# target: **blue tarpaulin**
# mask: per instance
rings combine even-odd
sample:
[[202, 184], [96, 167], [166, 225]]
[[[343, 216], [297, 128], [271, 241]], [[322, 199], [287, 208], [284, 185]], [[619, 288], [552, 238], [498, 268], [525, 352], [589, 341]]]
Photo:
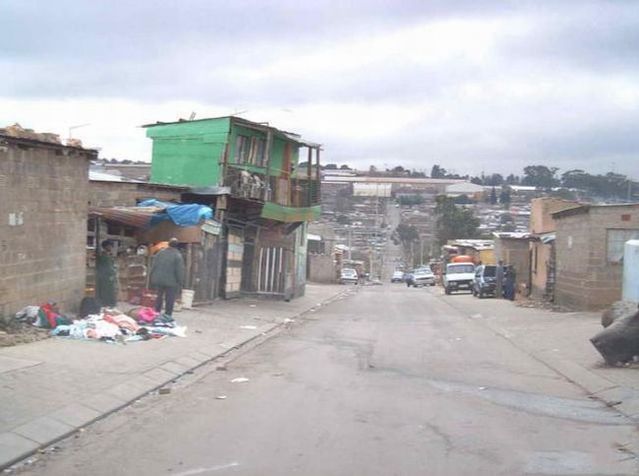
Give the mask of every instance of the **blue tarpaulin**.
[[213, 208], [204, 205], [194, 204], [176, 204], [168, 202], [164, 202], [154, 199], [149, 199], [137, 204], [141, 207], [164, 207], [163, 212], [155, 213], [151, 218], [150, 226], [154, 226], [163, 221], [170, 220], [174, 223], [179, 226], [185, 227], [198, 225], [204, 220], [213, 218]]

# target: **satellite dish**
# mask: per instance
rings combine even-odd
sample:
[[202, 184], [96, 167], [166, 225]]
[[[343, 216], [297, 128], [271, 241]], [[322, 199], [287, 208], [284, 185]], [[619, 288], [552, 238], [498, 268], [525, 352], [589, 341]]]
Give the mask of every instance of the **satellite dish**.
[[189, 119], [190, 121], [194, 120], [196, 116], [196, 112], [194, 111], [190, 114]]

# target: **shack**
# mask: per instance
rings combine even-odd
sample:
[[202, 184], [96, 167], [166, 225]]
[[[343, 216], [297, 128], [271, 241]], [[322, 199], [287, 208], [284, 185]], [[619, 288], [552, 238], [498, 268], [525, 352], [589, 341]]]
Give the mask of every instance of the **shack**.
[[16, 125], [0, 130], [0, 315], [10, 315], [27, 305], [56, 301], [62, 309], [74, 311], [83, 297], [85, 285], [85, 250], [88, 192], [88, 171], [90, 161], [97, 157], [97, 151], [74, 145], [63, 145], [57, 135], [32, 131]]

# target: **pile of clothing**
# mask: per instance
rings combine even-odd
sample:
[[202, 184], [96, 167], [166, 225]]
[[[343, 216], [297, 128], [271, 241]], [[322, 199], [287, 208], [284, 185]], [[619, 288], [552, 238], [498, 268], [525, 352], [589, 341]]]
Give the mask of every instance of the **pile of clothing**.
[[100, 314], [92, 314], [83, 319], [75, 320], [71, 323], [56, 326], [51, 332], [52, 335], [80, 339], [98, 340], [113, 343], [122, 343], [154, 339], [161, 339], [172, 336], [179, 337], [186, 337], [186, 326], [178, 326], [171, 316], [161, 315], [150, 308], [138, 308], [132, 310], [127, 314], [113, 308], [102, 308]]
[[27, 306], [15, 314], [16, 321], [31, 324], [36, 327], [47, 329], [51, 329], [55, 328], [59, 325], [67, 325], [71, 323], [71, 319], [63, 315], [59, 309], [57, 303], [53, 302], [49, 302], [38, 306]]

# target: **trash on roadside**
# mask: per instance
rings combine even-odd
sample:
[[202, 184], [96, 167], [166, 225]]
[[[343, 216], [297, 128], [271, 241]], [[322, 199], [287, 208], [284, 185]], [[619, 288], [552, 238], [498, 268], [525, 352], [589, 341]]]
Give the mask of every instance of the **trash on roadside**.
[[487, 387], [483, 386], [478, 387], [479, 390], [486, 390]]
[[254, 308], [258, 307], [254, 304], [250, 304], [249, 307]]
[[257, 326], [251, 325], [242, 325], [244, 326], [240, 326], [240, 329], [252, 330], [257, 329]]
[[[625, 364], [634, 360], [635, 356], [639, 355], [639, 311], [635, 306], [634, 313], [628, 314], [624, 311], [624, 315], [620, 317], [618, 312], [616, 318], [611, 318], [607, 327], [589, 340], [602, 356], [608, 365]], [[605, 325], [604, 320], [605, 312], [601, 323]], [[615, 312], [611, 312], [609, 316], [615, 315]]]
[[216, 399], [220, 400], [224, 400], [228, 397], [225, 395], [219, 395], [215, 397], [217, 398]]
[[290, 323], [295, 322], [295, 319], [287, 318], [282, 322], [286, 323]]
[[218, 365], [217, 367], [216, 365], [216, 370], [219, 371], [226, 371], [227, 369], [226, 365]]
[[162, 387], [164, 388], [160, 388], [158, 393], [161, 395], [171, 394], [171, 388], [169, 387]]
[[249, 379], [244, 377], [239, 377], [231, 380], [231, 383], [244, 383], [249, 381]]

